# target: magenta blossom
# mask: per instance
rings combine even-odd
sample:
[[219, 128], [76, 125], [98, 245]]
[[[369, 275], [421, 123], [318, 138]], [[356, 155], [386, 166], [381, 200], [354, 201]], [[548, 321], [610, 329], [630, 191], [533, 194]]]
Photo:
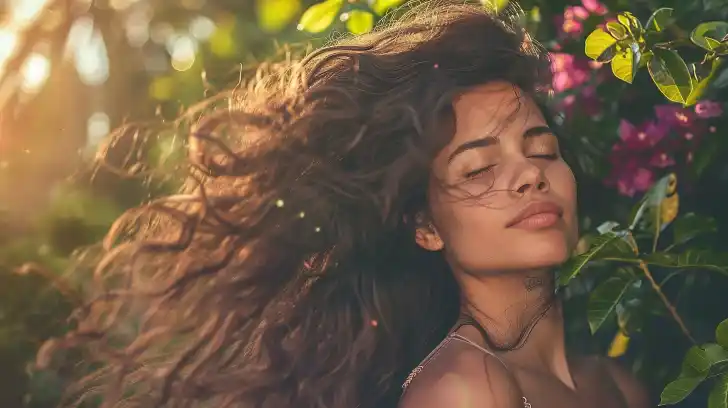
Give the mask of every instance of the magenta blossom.
[[668, 127], [662, 124], [658, 124], [653, 122], [645, 122], [639, 126], [635, 126], [626, 120], [621, 120], [619, 128], [619, 135], [623, 146], [628, 149], [637, 150], [642, 150], [651, 148], [661, 141], [665, 137], [669, 131]]
[[605, 5], [604, 5], [597, 0], [582, 0], [582, 6], [568, 6], [566, 7], [562, 16], [558, 16], [556, 20], [556, 25], [561, 28], [561, 37], [577, 37], [583, 33], [583, 22], [591, 15], [604, 15], [608, 11]]
[[713, 101], [706, 101], [708, 100], [699, 102], [695, 106], [695, 112], [698, 117], [704, 119], [712, 118], [721, 116], [723, 112], [721, 104]]
[[597, 0], [582, 0], [582, 4], [586, 10], [593, 14], [602, 15], [607, 14], [608, 10], [605, 5], [601, 3]]
[[659, 122], [671, 127], [679, 127], [688, 128], [692, 126], [696, 116], [691, 111], [677, 105], [667, 104], [665, 105], [658, 105], [654, 108], [656, 116]]

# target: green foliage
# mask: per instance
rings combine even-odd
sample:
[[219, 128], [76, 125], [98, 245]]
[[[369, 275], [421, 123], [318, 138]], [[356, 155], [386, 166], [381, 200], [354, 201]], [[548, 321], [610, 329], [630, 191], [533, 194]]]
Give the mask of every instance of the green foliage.
[[[706, 80], [709, 75], [700, 76], [695, 68], [691, 71], [676, 49], [678, 45], [684, 45], [687, 39], [672, 39], [670, 28], [675, 28], [674, 10], [670, 8], [661, 8], [654, 11], [644, 26], [640, 22], [634, 15], [628, 12], [618, 13], [616, 21], [607, 22], [604, 28], [595, 28], [587, 38], [585, 44], [585, 55], [597, 61], [611, 63], [612, 71], [615, 77], [631, 84], [641, 66], [646, 65], [652, 80], [659, 90], [668, 100], [688, 106], [696, 103], [705, 90]], [[700, 23], [691, 33], [689, 39], [695, 45], [706, 51], [702, 64], [712, 64], [728, 51], [726, 36], [728, 32], [728, 22], [717, 22]]]
[[298, 26], [299, 30], [303, 30], [312, 33], [319, 33], [329, 28], [334, 21], [339, 15], [339, 13], [343, 5], [343, 0], [328, 0], [321, 3], [316, 4], [308, 8], [302, 15]]
[[[588, 266], [598, 263], [633, 265], [638, 269], [624, 268], [610, 268], [619, 271], [609, 276], [594, 288], [589, 297], [587, 313], [590, 330], [594, 333], [611, 317], [619, 315], [619, 327], [627, 328], [631, 316], [644, 314], [645, 303], [631, 304], [627, 292], [637, 283], [651, 287], [667, 311], [690, 341], [694, 340], [672, 303], [666, 296], [655, 277], [660, 270], [674, 269], [686, 275], [700, 271], [715, 272], [728, 278], [728, 256], [724, 253], [694, 248], [676, 251], [680, 247], [690, 242], [701, 235], [716, 232], [715, 220], [689, 213], [681, 217], [665, 217], [666, 208], [678, 205], [675, 189], [676, 177], [671, 174], [657, 181], [639, 202], [625, 227], [620, 229], [618, 222], [609, 222], [599, 229], [601, 233], [593, 238], [588, 249], [565, 264], [560, 272], [560, 284], [564, 285], [581, 274]], [[723, 407], [726, 400], [726, 377], [728, 373], [728, 319], [716, 326], [715, 333], [716, 342], [690, 348], [685, 356], [679, 376], [667, 385], [662, 392], [660, 405], [676, 404], [684, 399], [704, 381], [718, 377], [709, 398], [709, 407]], [[658, 248], [660, 233], [674, 221], [673, 241], [663, 249]], [[643, 248], [642, 242], [649, 243], [647, 252]]]

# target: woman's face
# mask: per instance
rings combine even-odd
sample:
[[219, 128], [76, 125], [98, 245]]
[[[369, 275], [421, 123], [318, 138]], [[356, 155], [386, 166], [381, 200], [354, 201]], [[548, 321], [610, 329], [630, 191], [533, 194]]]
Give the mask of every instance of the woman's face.
[[570, 254], [577, 238], [576, 204], [576, 187], [572, 172], [560, 155], [558, 140], [549, 128], [536, 104], [508, 83], [493, 83], [475, 88], [455, 99], [454, 108], [456, 125], [453, 139], [434, 159], [429, 198], [432, 221], [430, 228], [419, 227], [416, 237], [418, 243], [428, 250], [443, 250], [454, 270], [478, 274], [489, 274], [554, 266], [564, 262]]

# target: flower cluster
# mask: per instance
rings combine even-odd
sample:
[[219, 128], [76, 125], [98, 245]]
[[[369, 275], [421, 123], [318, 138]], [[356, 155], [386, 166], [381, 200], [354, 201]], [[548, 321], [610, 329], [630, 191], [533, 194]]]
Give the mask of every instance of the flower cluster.
[[710, 101], [700, 101], [693, 109], [672, 105], [659, 105], [655, 107], [655, 118], [636, 125], [622, 119], [619, 128], [619, 141], [613, 147], [608, 159], [613, 169], [604, 182], [609, 186], [616, 187], [621, 195], [632, 196], [636, 193], [646, 191], [653, 183], [659, 173], [681, 161], [689, 165], [693, 159], [693, 154], [706, 134], [715, 132], [716, 128], [710, 125], [708, 119], [722, 115], [723, 109], [719, 103]]
[[557, 17], [556, 25], [559, 29], [559, 37], [562, 39], [578, 37], [583, 33], [583, 22], [591, 15], [605, 15], [608, 11], [605, 5], [596, 0], [582, 0], [582, 5], [578, 6], [567, 6], [562, 16]]
[[[575, 55], [563, 53], [551, 53], [551, 68], [553, 75], [553, 81], [552, 86], [554, 91], [557, 95], [562, 93], [562, 99], [558, 105], [559, 109], [566, 114], [570, 113], [573, 108], [578, 96], [580, 108], [584, 114], [591, 116], [597, 116], [600, 112], [600, 105], [597, 98], [595, 84], [588, 83], [595, 73], [593, 71], [601, 67], [600, 64], [584, 57], [576, 57]], [[571, 93], [566, 91], [574, 89]]]

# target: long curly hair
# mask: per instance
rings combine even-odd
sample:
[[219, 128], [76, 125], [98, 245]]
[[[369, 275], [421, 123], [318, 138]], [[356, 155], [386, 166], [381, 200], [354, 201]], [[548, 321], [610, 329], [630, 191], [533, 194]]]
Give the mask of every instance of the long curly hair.
[[190, 183], [181, 194], [160, 199], [131, 210], [112, 227], [95, 270], [96, 285], [90, 301], [75, 313], [76, 327], [67, 337], [49, 342], [41, 353], [42, 359], [55, 349], [81, 350], [90, 373], [68, 392], [74, 402], [96, 396], [104, 407], [166, 407], [375, 408], [396, 406], [406, 374], [443, 338], [457, 319], [461, 303], [458, 287], [442, 254], [425, 251], [415, 244], [414, 231], [426, 211], [431, 159], [452, 137], [454, 116], [452, 99], [474, 86], [497, 81], [509, 82], [534, 99], [546, 93], [549, 82], [548, 57], [515, 22], [478, 5], [457, 1], [423, 2], [369, 34], [341, 39], [300, 59], [266, 65], [230, 98], [229, 105], [204, 115], [189, 134]]

